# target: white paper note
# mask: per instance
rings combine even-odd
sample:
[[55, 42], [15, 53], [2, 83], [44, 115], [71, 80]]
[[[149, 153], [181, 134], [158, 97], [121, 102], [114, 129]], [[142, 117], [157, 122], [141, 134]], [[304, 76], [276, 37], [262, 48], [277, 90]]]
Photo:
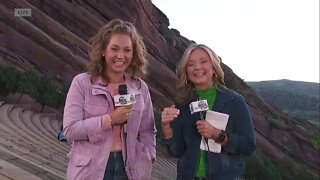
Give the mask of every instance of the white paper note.
[[[206, 121], [207, 121], [213, 126], [216, 128], [220, 129], [225, 130], [228, 122], [229, 115], [227, 114], [222, 113], [214, 111], [207, 111], [206, 116]], [[211, 152], [220, 153], [221, 151], [221, 145], [217, 143], [215, 143], [215, 141], [211, 139], [208, 139], [208, 144], [210, 153]], [[200, 146], [200, 149], [203, 150], [208, 151], [208, 148], [203, 138], [202, 139]]]

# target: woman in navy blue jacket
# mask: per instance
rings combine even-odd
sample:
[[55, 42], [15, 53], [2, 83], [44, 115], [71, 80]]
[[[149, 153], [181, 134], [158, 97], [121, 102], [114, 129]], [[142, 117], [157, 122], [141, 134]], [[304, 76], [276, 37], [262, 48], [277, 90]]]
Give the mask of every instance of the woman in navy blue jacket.
[[[180, 158], [177, 167], [177, 180], [209, 179], [220, 180], [228, 180], [239, 179], [244, 171], [243, 155], [253, 155], [256, 146], [254, 129], [250, 112], [244, 98], [239, 94], [225, 87], [224, 78], [224, 73], [220, 65], [220, 58], [207, 46], [200, 44], [193, 44], [186, 49], [177, 70], [178, 79], [177, 86], [177, 93], [176, 100], [177, 106], [166, 107], [162, 113], [162, 131], [164, 142], [167, 145], [169, 153], [174, 156]], [[210, 110], [230, 115], [225, 130], [220, 129], [213, 126], [207, 121], [201, 120], [199, 113], [191, 114], [189, 106], [190, 102], [194, 101], [195, 95], [207, 100], [208, 104]], [[205, 139], [211, 139], [221, 145], [221, 152], [218, 153], [209, 151], [200, 150], [200, 143]]]

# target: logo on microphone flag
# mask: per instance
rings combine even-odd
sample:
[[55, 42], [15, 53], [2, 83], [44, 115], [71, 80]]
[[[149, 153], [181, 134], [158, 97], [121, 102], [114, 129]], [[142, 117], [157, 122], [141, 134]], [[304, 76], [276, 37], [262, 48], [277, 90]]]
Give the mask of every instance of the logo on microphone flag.
[[116, 107], [118, 106], [122, 106], [131, 105], [135, 103], [135, 94], [131, 93], [132, 94], [118, 95], [114, 96], [114, 102]]
[[191, 102], [189, 106], [191, 113], [192, 114], [198, 112], [205, 111], [209, 110], [207, 100], [201, 100], [199, 101]]

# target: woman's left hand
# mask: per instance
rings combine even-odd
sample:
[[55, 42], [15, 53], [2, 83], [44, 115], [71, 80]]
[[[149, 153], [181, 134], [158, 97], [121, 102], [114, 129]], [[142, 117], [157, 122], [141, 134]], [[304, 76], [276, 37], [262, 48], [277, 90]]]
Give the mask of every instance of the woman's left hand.
[[217, 138], [219, 136], [220, 130], [211, 125], [208, 121], [204, 120], [198, 120], [196, 123], [198, 131], [201, 135], [202, 136], [207, 139], [213, 139], [213, 140]]

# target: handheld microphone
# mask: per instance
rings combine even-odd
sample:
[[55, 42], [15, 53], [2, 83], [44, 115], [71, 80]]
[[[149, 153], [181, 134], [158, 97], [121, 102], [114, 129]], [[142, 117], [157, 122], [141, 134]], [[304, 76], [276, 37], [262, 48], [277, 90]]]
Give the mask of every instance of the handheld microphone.
[[[191, 112], [191, 114], [193, 114], [199, 112], [200, 118], [201, 120], [205, 120], [204, 117], [204, 112], [208, 110], [209, 110], [209, 109], [208, 105], [207, 100], [202, 100], [200, 96], [197, 94], [195, 94], [196, 97], [192, 98], [197, 100], [195, 101], [190, 103], [189, 107]], [[206, 142], [207, 143], [208, 143], [208, 139], [206, 138], [204, 138]]]
[[135, 94], [133, 93], [129, 93], [128, 95], [127, 89], [127, 85], [125, 84], [120, 84], [118, 88], [119, 95], [115, 95], [114, 98], [114, 102], [116, 107], [120, 106], [124, 106], [131, 105], [135, 103]]
[[[127, 85], [125, 84], [120, 84], [118, 87], [118, 89], [119, 95], [115, 95], [114, 98], [114, 102], [116, 107], [122, 106], [126, 106], [131, 105], [135, 103], [135, 94], [133, 93], [129, 93], [128, 95], [127, 89]], [[126, 136], [127, 130], [127, 122], [125, 122], [124, 125], [124, 132]]]

